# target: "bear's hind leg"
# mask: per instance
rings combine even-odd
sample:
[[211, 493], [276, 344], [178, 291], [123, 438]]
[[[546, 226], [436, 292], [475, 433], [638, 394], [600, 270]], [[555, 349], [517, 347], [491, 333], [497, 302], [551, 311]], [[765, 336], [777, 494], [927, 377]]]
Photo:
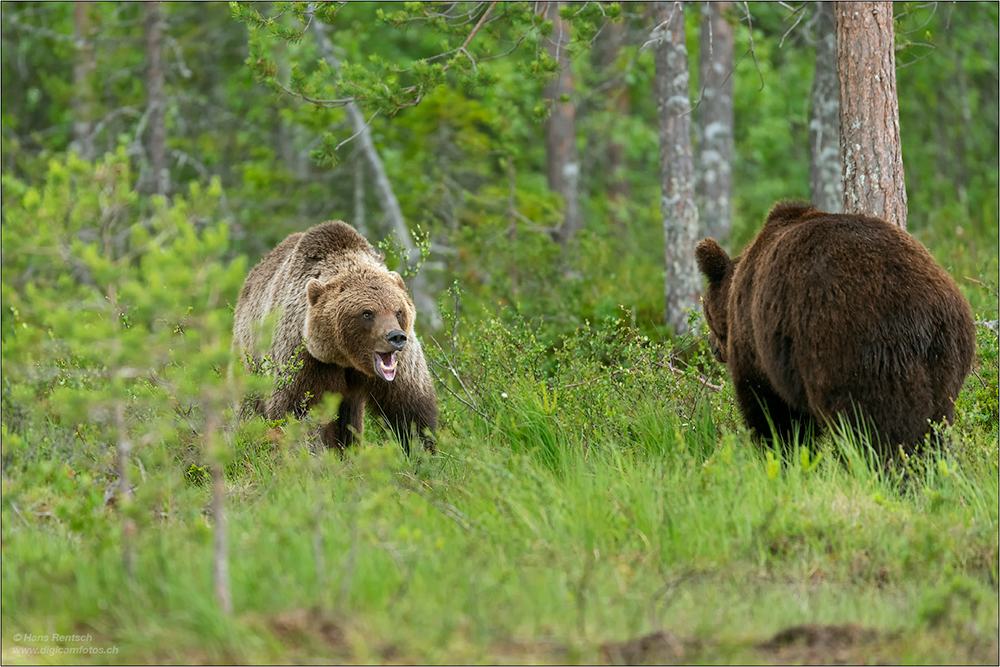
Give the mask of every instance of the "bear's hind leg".
[[767, 444], [772, 444], [776, 435], [785, 450], [790, 451], [793, 444], [804, 444], [820, 433], [821, 427], [809, 413], [797, 410], [788, 405], [773, 389], [768, 381], [762, 378], [746, 379], [742, 378], [737, 382], [734, 377], [734, 382], [737, 401], [746, 424], [759, 440]]

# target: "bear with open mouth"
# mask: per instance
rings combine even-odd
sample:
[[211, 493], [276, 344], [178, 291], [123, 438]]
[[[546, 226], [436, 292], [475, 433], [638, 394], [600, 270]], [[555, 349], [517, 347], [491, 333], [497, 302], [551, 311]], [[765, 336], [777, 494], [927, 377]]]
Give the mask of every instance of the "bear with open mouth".
[[[385, 267], [383, 255], [348, 224], [335, 220], [289, 236], [252, 269], [242, 289], [235, 311], [233, 349], [252, 370], [271, 373], [276, 379], [269, 398], [251, 397], [243, 412], [257, 412], [269, 419], [279, 419], [289, 413], [301, 415], [330, 392], [342, 395], [338, 417], [323, 428], [322, 439], [327, 446], [346, 447], [362, 434], [366, 408], [384, 417], [406, 448], [413, 432], [421, 436], [426, 448], [432, 448], [437, 418], [437, 403], [432, 380], [414, 326], [416, 313], [401, 276]], [[279, 315], [269, 348], [264, 351], [255, 329], [268, 315], [277, 310]]]

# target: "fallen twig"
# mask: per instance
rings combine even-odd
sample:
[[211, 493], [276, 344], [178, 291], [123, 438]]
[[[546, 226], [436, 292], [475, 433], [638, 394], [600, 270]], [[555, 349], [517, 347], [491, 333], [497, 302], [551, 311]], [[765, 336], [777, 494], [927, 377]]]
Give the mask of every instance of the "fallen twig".
[[[705, 386], [716, 391], [721, 391], [724, 386], [713, 384], [699, 374], [695, 373], [689, 377], [691, 377]], [[685, 376], [689, 376], [686, 372], [673, 366], [669, 357], [665, 364], [657, 364], [677, 374]]]
[[428, 502], [444, 515], [455, 522], [463, 529], [471, 532], [476, 528], [472, 523], [468, 516], [452, 505], [436, 500], [425, 493], [419, 488], [420, 482], [407, 473], [401, 473], [402, 477], [415, 483], [415, 485], [400, 483], [401, 487], [416, 494]]

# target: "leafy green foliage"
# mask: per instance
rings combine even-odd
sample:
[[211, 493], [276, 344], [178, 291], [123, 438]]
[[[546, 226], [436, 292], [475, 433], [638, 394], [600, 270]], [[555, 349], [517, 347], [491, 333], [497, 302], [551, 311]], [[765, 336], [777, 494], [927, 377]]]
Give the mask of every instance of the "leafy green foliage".
[[[870, 627], [879, 639], [847, 656], [851, 662], [988, 661], [996, 654], [998, 556], [996, 127], [996, 7], [969, 2], [938, 9], [903, 5], [899, 80], [911, 230], [958, 280], [977, 316], [977, 358], [943, 442], [888, 469], [872, 464], [865, 440], [833, 433], [811, 447], [761, 451], [742, 429], [724, 369], [710, 360], [698, 312], [687, 339], [665, 340], [661, 323], [662, 254], [652, 58], [646, 5], [568, 4], [561, 12], [571, 22], [584, 228], [565, 250], [550, 239], [562, 205], [546, 184], [543, 86], [555, 67], [542, 40], [552, 29], [527, 3], [374, 4], [164, 5], [171, 197], [149, 197], [136, 186], [145, 172], [140, 11], [132, 4], [90, 4], [95, 45], [95, 162], [72, 153], [74, 43], [71, 5], [23, 3], [3, 7], [3, 193], [0, 430], [2, 445], [2, 620], [5, 657], [17, 634], [89, 632], [121, 662], [607, 662], [602, 645], [670, 627], [692, 662], [809, 661], [760, 655], [758, 643], [778, 630], [806, 622]], [[338, 409], [330, 396], [301, 420], [234, 419], [241, 398], [270, 391], [271, 380], [230, 357], [232, 309], [249, 266], [286, 235], [331, 217], [351, 220], [398, 265], [398, 255], [365, 164], [352, 143], [342, 104], [308, 102], [351, 97], [359, 103], [422, 255], [421, 275], [440, 287], [443, 329], [420, 329], [442, 402], [438, 453], [407, 458], [379, 420], [368, 419], [365, 441], [344, 456], [318, 447], [315, 430]], [[774, 198], [805, 195], [811, 47], [781, 7], [752, 3], [754, 49], [733, 70], [737, 119], [733, 251], [752, 237]], [[211, 470], [224, 469], [235, 615], [223, 614], [212, 595]], [[610, 67], [586, 50], [607, 21], [621, 18], [626, 37]], [[612, 203], [607, 148], [620, 144], [630, 196]], [[323, 61], [309, 20], [326, 25], [339, 65]], [[133, 521], [134, 577], [122, 567], [124, 527]], [[132, 500], [121, 493], [118, 454], [125, 443]], [[737, 28], [737, 58], [751, 48], [746, 23]], [[627, 115], [611, 103], [618, 89], [628, 96]], [[693, 12], [687, 25], [690, 44], [699, 36]]]

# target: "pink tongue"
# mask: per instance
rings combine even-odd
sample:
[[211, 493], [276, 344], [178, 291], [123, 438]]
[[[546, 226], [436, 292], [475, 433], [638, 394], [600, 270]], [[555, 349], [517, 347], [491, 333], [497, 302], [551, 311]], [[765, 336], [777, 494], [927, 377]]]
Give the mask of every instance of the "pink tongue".
[[395, 353], [380, 353], [376, 352], [376, 371], [387, 381], [393, 381], [396, 371]]

